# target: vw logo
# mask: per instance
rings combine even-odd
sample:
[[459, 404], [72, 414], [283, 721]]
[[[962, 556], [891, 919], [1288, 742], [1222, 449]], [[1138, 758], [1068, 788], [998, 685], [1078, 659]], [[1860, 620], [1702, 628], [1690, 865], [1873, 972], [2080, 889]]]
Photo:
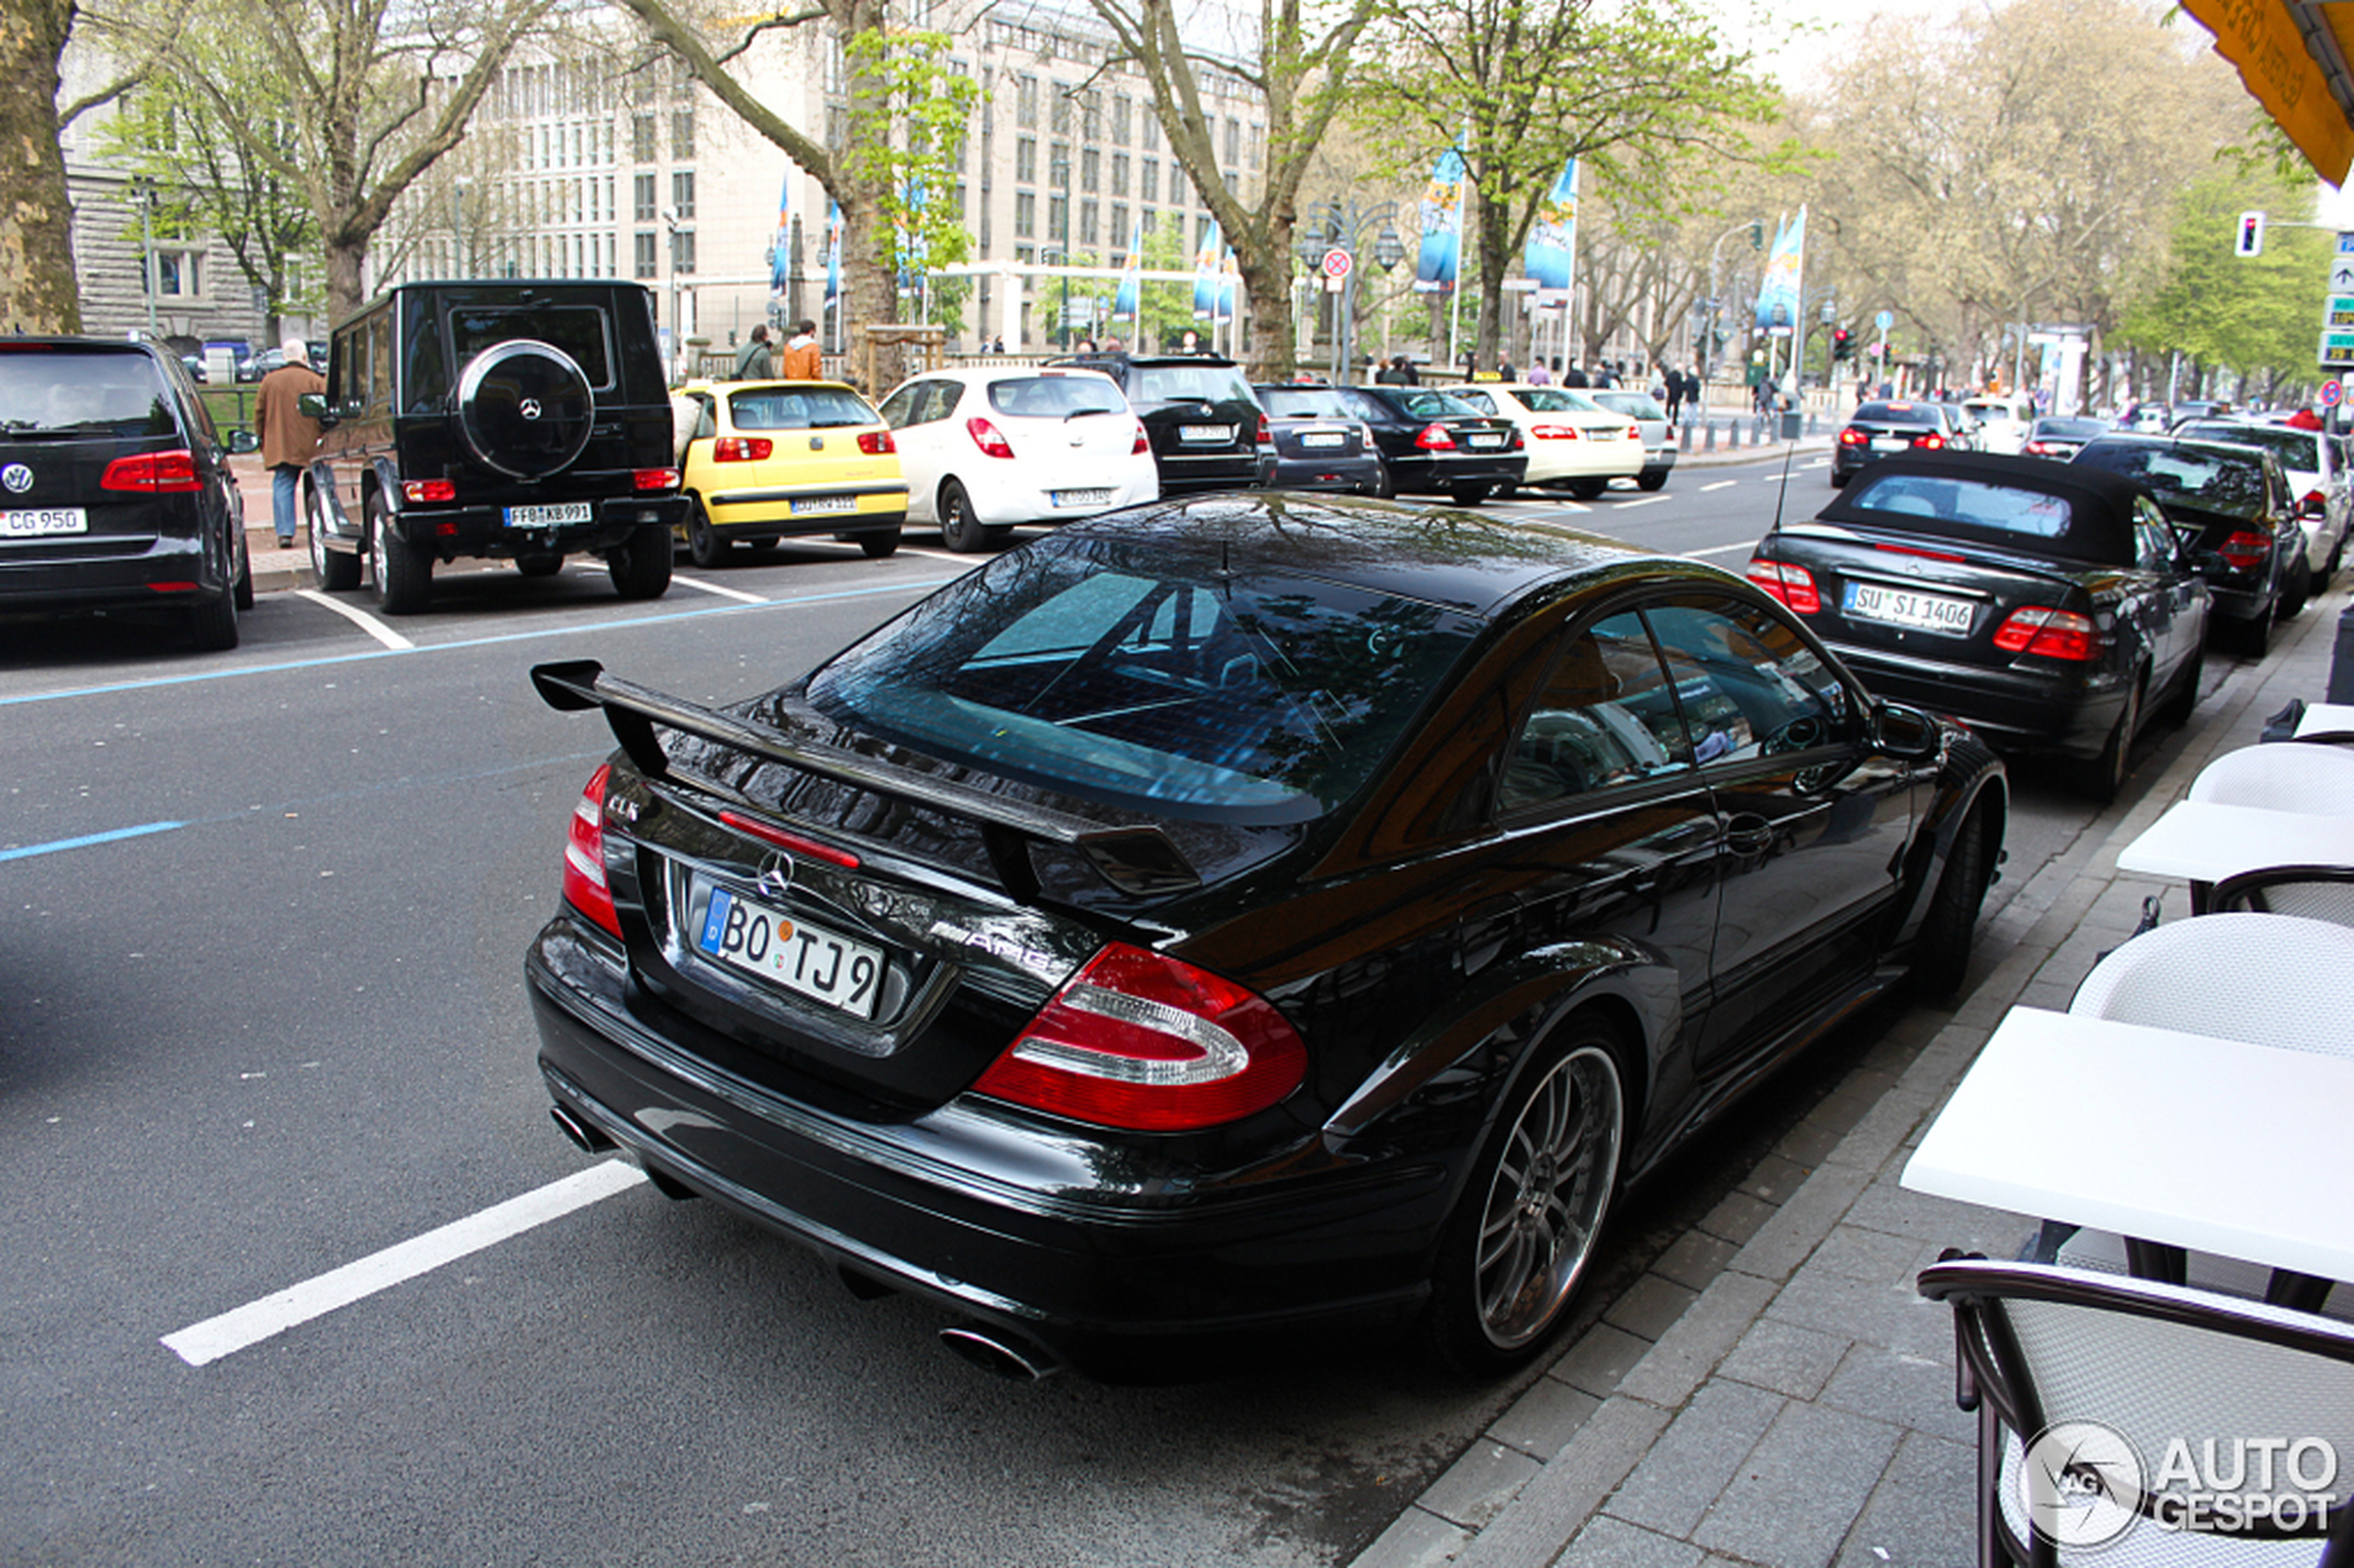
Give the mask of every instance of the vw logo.
[[755, 882], [758, 891], [773, 899], [783, 899], [791, 892], [795, 864], [790, 855], [778, 854], [768, 857]]
[[525, 398], [519, 403], [518, 411], [523, 420], [535, 421], [541, 417], [542, 406], [538, 398]]
[[9, 493], [21, 494], [29, 490], [33, 481], [33, 474], [29, 467], [21, 463], [9, 463], [4, 469], [0, 469], [0, 483]]
[[815, 452], [824, 450], [825, 441], [823, 436], [814, 435], [808, 437], [808, 448]]

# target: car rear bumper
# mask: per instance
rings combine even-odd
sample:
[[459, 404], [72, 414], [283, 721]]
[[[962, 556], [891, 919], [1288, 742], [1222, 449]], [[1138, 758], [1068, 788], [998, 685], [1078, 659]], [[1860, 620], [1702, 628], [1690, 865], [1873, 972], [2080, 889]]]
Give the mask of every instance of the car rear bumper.
[[1508, 452], [1490, 455], [1445, 454], [1389, 460], [1396, 490], [1411, 493], [1445, 493], [1480, 484], [1491, 487], [1506, 483], [1520, 484], [1526, 478], [1527, 458], [1525, 452]]
[[1255, 449], [1242, 452], [1192, 453], [1178, 449], [1154, 451], [1161, 495], [1169, 496], [1214, 490], [1251, 488], [1259, 472], [1259, 456]]
[[[848, 534], [892, 530], [905, 524], [908, 488], [902, 483], [893, 485], [867, 484], [714, 493], [704, 498], [705, 514], [714, 533], [722, 537]], [[809, 502], [851, 497], [852, 508], [847, 511], [807, 511]]]
[[50, 539], [0, 546], [0, 610], [88, 609], [188, 604], [216, 598], [231, 589], [231, 583], [195, 538], [170, 536], [149, 539], [144, 549], [132, 542], [98, 535], [85, 539]]
[[569, 935], [561, 920], [542, 934], [526, 961], [527, 987], [541, 1041], [540, 1069], [555, 1100], [650, 1169], [816, 1250], [841, 1267], [1010, 1330], [1095, 1377], [1178, 1366], [1224, 1345], [1312, 1323], [1392, 1330], [1421, 1309], [1430, 1251], [1445, 1213], [1447, 1172], [1432, 1161], [1344, 1169], [1221, 1193], [1102, 1189], [1083, 1134], [1039, 1135], [983, 1103], [958, 1101], [906, 1120], [854, 1120], [778, 1096], [678, 1050], [649, 1024], [661, 1004], [623, 998], [612, 961]]
[[520, 556], [591, 552], [613, 549], [626, 542], [633, 532], [647, 525], [677, 526], [685, 523], [689, 500], [681, 492], [589, 499], [590, 522], [580, 524], [511, 525], [501, 506], [443, 508], [409, 505], [393, 514], [392, 531], [409, 544], [444, 558], [469, 557], [502, 559]]
[[1998, 746], [2089, 758], [2099, 754], [2122, 710], [2128, 689], [2115, 677], [2073, 677], [2006, 670], [1903, 656], [1833, 641], [1827, 644], [1875, 693], [1956, 718]]
[[1373, 493], [1381, 487], [1384, 465], [1376, 455], [1361, 453], [1353, 456], [1289, 455], [1278, 457], [1260, 483], [1271, 488]]

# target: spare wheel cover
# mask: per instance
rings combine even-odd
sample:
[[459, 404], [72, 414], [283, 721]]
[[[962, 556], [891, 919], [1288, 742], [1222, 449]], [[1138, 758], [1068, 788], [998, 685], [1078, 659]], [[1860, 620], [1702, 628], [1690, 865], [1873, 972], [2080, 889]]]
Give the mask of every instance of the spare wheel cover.
[[561, 472], [577, 458], [586, 446], [594, 420], [594, 399], [584, 372], [573, 359], [555, 346], [536, 340], [519, 339], [500, 343], [481, 352], [465, 367], [459, 383], [459, 423], [465, 446], [477, 460], [498, 473], [519, 478], [541, 477]]

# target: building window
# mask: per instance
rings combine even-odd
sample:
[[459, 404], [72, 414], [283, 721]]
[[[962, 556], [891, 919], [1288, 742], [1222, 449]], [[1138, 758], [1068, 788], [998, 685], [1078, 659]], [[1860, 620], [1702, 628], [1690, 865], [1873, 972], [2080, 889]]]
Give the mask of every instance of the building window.
[[1158, 212], [1153, 209], [1147, 208], [1141, 210], [1139, 216], [1140, 231], [1144, 235], [1150, 236], [1158, 232]]
[[694, 273], [696, 256], [695, 232], [690, 229], [678, 229], [671, 232], [672, 247], [672, 269], [677, 274]]
[[1037, 261], [1037, 248], [1030, 246], [1017, 246], [1015, 259], [1018, 265], [1026, 266], [1035, 265]]
[[1109, 209], [1110, 236], [1111, 244], [1117, 248], [1111, 265], [1123, 266], [1127, 258], [1122, 254], [1131, 237], [1129, 209], [1125, 203], [1114, 202]]
[[1080, 233], [1078, 244], [1088, 248], [1095, 247], [1099, 244], [1098, 204], [1095, 199], [1083, 199], [1080, 205]]
[[1147, 158], [1141, 160], [1138, 196], [1145, 202], [1155, 202], [1159, 200], [1159, 162], [1157, 158]]
[[155, 254], [156, 274], [156, 293], [162, 297], [192, 298], [200, 295], [202, 279], [201, 254], [194, 251], [173, 250], [158, 250]]
[[633, 117], [633, 152], [635, 162], [649, 163], [655, 161], [658, 156], [655, 118], [649, 114], [639, 114]]
[[634, 216], [637, 222], [651, 222], [657, 217], [657, 176], [652, 173], [639, 173], [633, 179]]
[[1098, 90], [1090, 89], [1082, 96], [1082, 139], [1091, 142], [1100, 142], [1103, 136], [1102, 95]]
[[671, 116], [671, 157], [674, 161], [685, 161], [694, 158], [695, 116], [692, 109], [674, 111]]
[[[1067, 198], [1059, 194], [1049, 196], [1048, 218], [1049, 231], [1044, 237], [1057, 245], [1064, 243], [1068, 236], [1069, 209]], [[1067, 264], [1069, 258], [1065, 255], [1060, 259]]]
[[695, 174], [693, 171], [677, 171], [672, 173], [672, 204], [676, 217], [679, 219], [692, 219], [695, 215]]
[[1160, 148], [1160, 127], [1154, 113], [1146, 112], [1140, 115], [1143, 150], [1149, 152], [1158, 152]]
[[1240, 163], [1240, 122], [1234, 119], [1229, 118], [1224, 120], [1224, 154], [1223, 162], [1230, 165]]
[[1130, 158], [1126, 153], [1115, 153], [1111, 158], [1111, 194], [1118, 198], [1129, 196]]
[[1014, 220], [1014, 233], [1018, 239], [1035, 238], [1036, 197], [1031, 192], [1017, 193]]
[[1022, 74], [1016, 78], [1015, 120], [1018, 127], [1036, 128], [1038, 124], [1038, 78], [1031, 74]]
[[1049, 128], [1052, 134], [1067, 136], [1071, 133], [1071, 103], [1066, 84], [1057, 82], [1051, 83], [1051, 97], [1049, 108]]
[[1200, 216], [1196, 219], [1194, 247], [1197, 253], [1209, 245], [1214, 220], [1207, 216]]
[[1123, 146], [1130, 144], [1131, 138], [1133, 101], [1126, 94], [1115, 95], [1112, 100], [1111, 138], [1114, 143]]
[[1035, 183], [1037, 179], [1036, 161], [1037, 145], [1034, 136], [1020, 136], [1017, 138], [1015, 177], [1019, 183]]
[[653, 232], [640, 231], [634, 234], [634, 277], [639, 280], [650, 280], [658, 276], [657, 236]]
[[1093, 193], [1100, 191], [1101, 155], [1095, 148], [1090, 147], [1082, 151], [1081, 158], [1081, 188], [1086, 192]]

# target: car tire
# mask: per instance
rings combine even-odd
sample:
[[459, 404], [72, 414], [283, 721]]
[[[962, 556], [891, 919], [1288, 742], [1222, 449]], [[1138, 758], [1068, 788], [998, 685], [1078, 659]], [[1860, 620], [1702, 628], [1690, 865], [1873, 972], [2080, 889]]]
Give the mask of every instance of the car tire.
[[1569, 481], [1566, 486], [1569, 494], [1577, 500], [1590, 501], [1600, 498], [1607, 488], [1607, 480], [1588, 478]]
[[255, 589], [249, 550], [243, 529], [235, 530], [236, 574], [233, 592], [234, 608], [241, 612], [252, 610], [255, 601]]
[[314, 490], [307, 492], [306, 528], [310, 563], [322, 588], [330, 591], [349, 591], [359, 588], [361, 576], [361, 562], [358, 553], [332, 550], [327, 547], [323, 523], [323, 504]]
[[595, 400], [588, 376], [580, 365], [555, 345], [529, 339], [512, 339], [485, 348], [468, 362], [458, 377], [456, 424], [463, 447], [492, 472], [514, 478], [538, 480], [566, 470], [586, 448], [596, 419]]
[[690, 558], [698, 568], [712, 569], [723, 565], [732, 551], [731, 544], [715, 534], [699, 497], [690, 496], [686, 531]]
[[2120, 793], [2130, 771], [2130, 752], [2139, 725], [2147, 672], [2143, 672], [2130, 690], [2124, 706], [2099, 755], [2084, 766], [2081, 778], [2082, 792], [2103, 806], [2114, 802]]
[[423, 612], [430, 603], [432, 558], [398, 537], [388, 526], [382, 501], [371, 495], [365, 512], [371, 562], [379, 608], [387, 615], [404, 615]]
[[886, 559], [896, 553], [902, 539], [902, 528], [895, 527], [886, 532], [872, 532], [856, 536], [857, 542], [864, 555], [869, 559]]
[[974, 516], [968, 496], [959, 482], [952, 478], [943, 482], [939, 496], [937, 510], [943, 544], [949, 550], [959, 553], [976, 552], [982, 549], [986, 539], [986, 530]]
[[2198, 701], [2204, 668], [2205, 646], [2203, 642], [2186, 663], [2186, 667], [2179, 677], [2176, 689], [2158, 716], [2170, 727], [2180, 727], [2187, 724], [2193, 716]]
[[1637, 476], [1635, 482], [1639, 489], [1649, 492], [1654, 492], [1663, 489], [1668, 478], [1667, 471], [1645, 471]]
[[1908, 973], [1915, 990], [1927, 1000], [1941, 1001], [1953, 995], [1967, 975], [1975, 926], [1987, 887], [1992, 848], [1986, 843], [1988, 809], [1975, 805], [1959, 829], [1917, 932]]
[[2259, 614], [2238, 624], [2236, 637], [2239, 652], [2248, 659], [2262, 659], [2269, 652], [2277, 610], [2277, 601], [2268, 603]]
[[1432, 1347], [1444, 1362], [1460, 1372], [1484, 1378], [1498, 1375], [1535, 1357], [1567, 1316], [1616, 1191], [1626, 1132], [1625, 1078], [1615, 1037], [1596, 1018], [1576, 1018], [1543, 1047], [1513, 1084], [1477, 1154], [1438, 1248], [1426, 1321]]
[[1829, 474], [1829, 485], [1831, 488], [1836, 489], [1843, 488], [1849, 475], [1834, 468]]
[[2304, 610], [2313, 592], [2313, 579], [2310, 564], [2301, 553], [2286, 576], [2282, 589], [2279, 614], [2284, 618], [2293, 618]]
[[191, 606], [188, 615], [190, 643], [198, 651], [221, 651], [235, 649], [240, 639], [235, 589], [232, 586], [214, 597]]
[[618, 595], [625, 600], [649, 600], [661, 597], [671, 584], [673, 562], [673, 545], [670, 526], [663, 524], [646, 524], [634, 528], [625, 542], [608, 552], [608, 571]]
[[1467, 508], [1479, 506], [1489, 496], [1491, 487], [1485, 484], [1459, 486], [1451, 487], [1449, 493], [1455, 505]]
[[1378, 499], [1395, 499], [1397, 491], [1394, 476], [1386, 461], [1381, 466], [1380, 476], [1373, 493]]

